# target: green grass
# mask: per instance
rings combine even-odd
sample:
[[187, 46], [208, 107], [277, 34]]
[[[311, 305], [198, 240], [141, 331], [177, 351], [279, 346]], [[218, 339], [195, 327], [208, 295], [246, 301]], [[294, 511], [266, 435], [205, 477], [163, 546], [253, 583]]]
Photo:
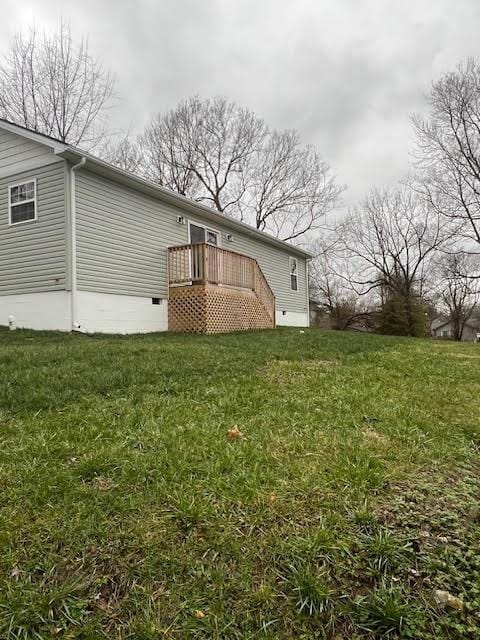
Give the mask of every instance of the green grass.
[[[480, 598], [480, 346], [309, 330], [286, 329], [211, 337], [159, 335], [124, 337], [94, 337], [0, 330], [0, 639], [62, 638], [134, 640], [174, 639], [457, 638], [478, 638]], [[435, 589], [445, 589], [464, 600], [463, 612], [439, 611], [432, 596]], [[231, 440], [226, 433], [235, 426], [245, 435]]]

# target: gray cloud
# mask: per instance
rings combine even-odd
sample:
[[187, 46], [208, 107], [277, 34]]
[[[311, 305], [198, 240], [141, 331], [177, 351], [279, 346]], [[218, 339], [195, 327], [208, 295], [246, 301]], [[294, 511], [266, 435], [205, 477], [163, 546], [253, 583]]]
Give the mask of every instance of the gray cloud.
[[222, 94], [252, 108], [274, 127], [299, 129], [305, 142], [316, 144], [335, 169], [341, 181], [350, 185], [348, 200], [353, 201], [373, 184], [385, 184], [402, 177], [408, 168], [408, 152], [411, 133], [409, 114], [423, 109], [424, 94], [431, 80], [469, 55], [480, 55], [478, 32], [480, 6], [477, 0], [420, 0], [402, 3], [391, 0], [242, 0], [139, 0], [84, 0], [80, 3], [69, 0], [3, 0], [0, 46], [7, 46], [9, 33], [30, 23], [49, 28], [57, 24], [61, 15], [70, 21], [76, 35], [89, 35], [91, 47], [117, 75], [119, 92], [123, 97], [112, 117], [117, 126], [143, 127], [152, 112], [172, 107], [182, 98], [198, 93], [203, 96]]

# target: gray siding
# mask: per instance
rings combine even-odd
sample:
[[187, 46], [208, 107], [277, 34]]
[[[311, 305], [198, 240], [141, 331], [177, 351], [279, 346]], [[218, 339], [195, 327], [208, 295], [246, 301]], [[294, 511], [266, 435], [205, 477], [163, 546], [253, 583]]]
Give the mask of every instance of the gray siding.
[[[0, 178], [0, 295], [40, 292], [65, 289], [66, 240], [65, 225], [65, 183], [66, 177], [65, 162], [60, 162]], [[8, 185], [33, 178], [37, 178], [37, 220], [23, 224], [9, 226], [8, 197]]]
[[[168, 293], [167, 272], [167, 246], [188, 243], [188, 225], [178, 225], [176, 218], [179, 214], [194, 222], [205, 224], [201, 216], [188, 215], [151, 197], [82, 169], [76, 176], [77, 226], [77, 281], [79, 290], [166, 298]], [[222, 247], [247, 254], [257, 259], [276, 296], [278, 311], [307, 312], [306, 276], [305, 260], [298, 257], [298, 291], [290, 291], [289, 252], [270, 245], [223, 225], [207, 223], [222, 233]], [[232, 233], [234, 242], [227, 242], [226, 233]]]
[[51, 149], [43, 145], [4, 130], [0, 130], [0, 175], [11, 175], [23, 170], [23, 165], [26, 163], [36, 164], [40, 166], [46, 164], [54, 159], [53, 153]]

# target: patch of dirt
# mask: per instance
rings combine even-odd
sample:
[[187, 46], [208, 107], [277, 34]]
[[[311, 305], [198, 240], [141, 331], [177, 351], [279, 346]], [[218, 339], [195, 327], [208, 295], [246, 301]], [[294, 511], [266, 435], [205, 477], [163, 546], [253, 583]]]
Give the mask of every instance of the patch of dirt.
[[390, 446], [391, 442], [389, 437], [381, 433], [370, 427], [364, 427], [362, 430], [362, 434], [364, 438], [368, 441], [383, 447]]
[[447, 354], [451, 357], [453, 357], [461, 359], [480, 359], [480, 354], [472, 354], [454, 353]]
[[100, 476], [96, 476], [91, 483], [94, 487], [100, 491], [110, 491], [116, 487], [116, 485], [111, 478]]
[[319, 371], [323, 372], [339, 364], [334, 360], [318, 360], [289, 361], [285, 360], [274, 360], [269, 362], [262, 370], [262, 375], [269, 383], [284, 385], [303, 381], [305, 379], [310, 377]]

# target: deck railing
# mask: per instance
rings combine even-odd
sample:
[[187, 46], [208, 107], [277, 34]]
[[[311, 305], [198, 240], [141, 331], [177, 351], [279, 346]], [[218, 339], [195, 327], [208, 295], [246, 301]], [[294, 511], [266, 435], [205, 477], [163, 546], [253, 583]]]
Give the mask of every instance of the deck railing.
[[169, 247], [168, 252], [169, 286], [178, 286], [192, 284], [212, 284], [252, 290], [262, 302], [273, 321], [275, 320], [275, 297], [257, 261], [252, 257], [209, 244], [188, 244]]

